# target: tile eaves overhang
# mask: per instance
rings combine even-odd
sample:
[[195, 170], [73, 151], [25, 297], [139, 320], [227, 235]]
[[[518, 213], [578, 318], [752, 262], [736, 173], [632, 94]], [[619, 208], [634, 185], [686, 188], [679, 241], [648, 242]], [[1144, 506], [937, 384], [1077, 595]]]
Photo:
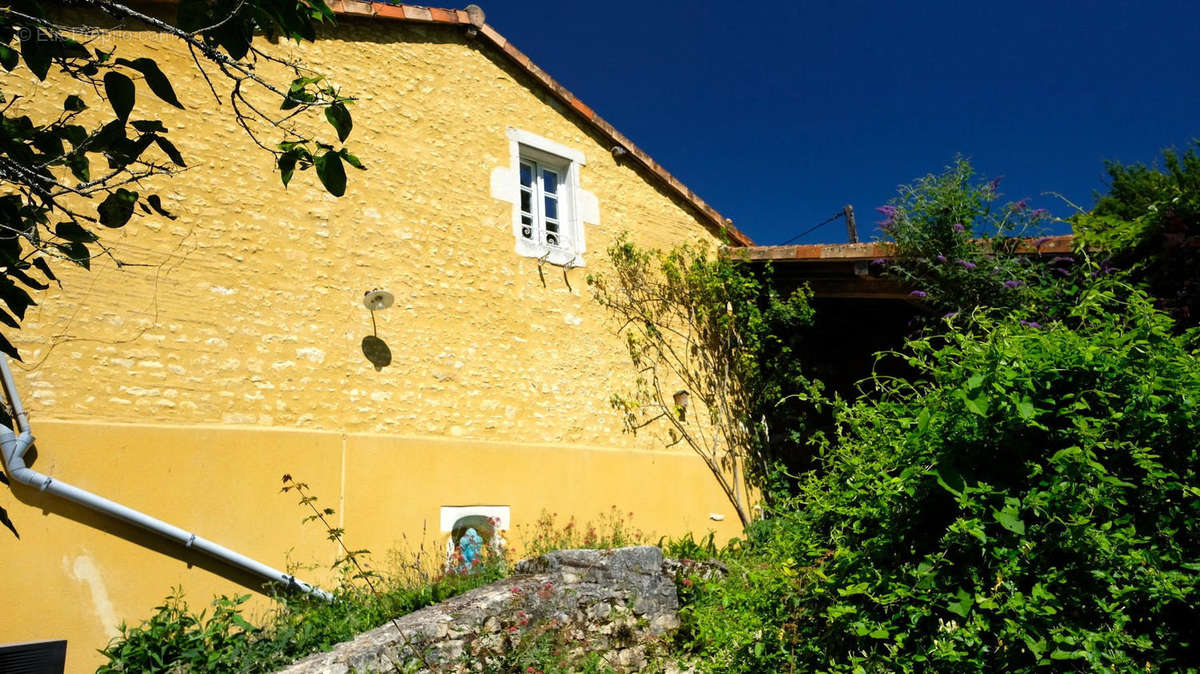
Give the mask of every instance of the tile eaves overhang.
[[665, 187], [687, 203], [719, 232], [726, 236], [730, 245], [738, 247], [754, 246], [753, 241], [652, 158], [534, 63], [503, 36], [485, 22], [483, 11], [473, 6], [461, 10], [437, 8], [404, 4], [388, 4], [351, 0], [329, 0], [328, 5], [337, 15], [460, 26], [472, 31], [476, 38], [494, 48], [544, 87], [552, 95], [567, 106], [603, 137], [625, 151], [625, 158], [636, 162]]
[[[896, 257], [893, 247], [888, 242], [865, 242], [842, 244], [815, 244], [776, 246], [750, 246], [729, 250], [729, 256], [756, 264], [771, 264], [779, 280], [792, 284], [807, 283], [817, 298], [863, 298], [912, 300], [910, 290], [894, 279], [878, 275], [878, 271], [871, 263], [877, 260], [890, 260]], [[1023, 239], [1018, 242], [1015, 252], [1028, 255], [1058, 255], [1072, 252], [1075, 244], [1073, 235], [1059, 235], [1037, 239]], [[986, 248], [987, 242], [980, 240], [979, 245]]]

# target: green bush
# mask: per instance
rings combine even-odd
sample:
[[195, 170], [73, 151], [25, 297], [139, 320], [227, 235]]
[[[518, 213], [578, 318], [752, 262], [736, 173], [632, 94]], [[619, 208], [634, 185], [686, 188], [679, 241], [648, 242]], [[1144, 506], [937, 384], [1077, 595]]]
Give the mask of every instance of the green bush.
[[109, 661], [98, 669], [98, 673], [189, 671], [218, 672], [272, 672], [305, 655], [326, 650], [397, 617], [440, 602], [504, 576], [502, 560], [494, 560], [477, 573], [433, 576], [404, 559], [400, 566], [375, 578], [377, 594], [348, 575], [336, 590], [332, 601], [293, 595], [276, 595], [274, 606], [259, 619], [245, 614], [242, 607], [251, 595], [214, 598], [211, 617], [206, 610], [193, 612], [179, 589], [169, 595], [153, 616], [136, 626], [120, 625], [120, 635], [101, 652]]
[[839, 411], [837, 436], [823, 447], [823, 469], [805, 476], [792, 509], [752, 529], [750, 552], [730, 559], [731, 576], [725, 580], [688, 579], [683, 640], [715, 671], [947, 672], [990, 671], [1194, 671], [1200, 662], [1200, 426], [1196, 423], [1200, 390], [1200, 365], [1190, 343], [1172, 334], [1172, 323], [1141, 293], [1111, 284], [1085, 291], [1081, 305], [1064, 321], [1041, 327], [1014, 319], [979, 318], [973, 329], [912, 341], [903, 356], [921, 375], [919, 383], [880, 379], [873, 394]]
[[1112, 161], [1106, 165], [1111, 184], [1106, 194], [1099, 196], [1095, 208], [1071, 219], [1080, 244], [1111, 256], [1110, 262], [1157, 298], [1159, 305], [1176, 319], [1178, 329], [1185, 329], [1200, 325], [1200, 153], [1200, 140], [1194, 146], [1182, 154], [1169, 150], [1163, 152], [1164, 169], [1150, 168], [1140, 164], [1126, 166]]
[[1037, 323], [1058, 318], [1078, 301], [1079, 292], [1096, 273], [1082, 250], [1072, 255], [1041, 255], [1045, 238], [1035, 238], [1045, 232], [1053, 217], [1046, 209], [1030, 207], [1027, 199], [1000, 204], [999, 179], [988, 181], [977, 178], [969, 162], [961, 158], [940, 173], [927, 175], [901, 188], [898, 196], [878, 210], [885, 216], [879, 225], [895, 256], [889, 261], [878, 260], [873, 267], [884, 275], [903, 281], [914, 299], [922, 301], [934, 322], [940, 315], [988, 309], [1007, 311]]

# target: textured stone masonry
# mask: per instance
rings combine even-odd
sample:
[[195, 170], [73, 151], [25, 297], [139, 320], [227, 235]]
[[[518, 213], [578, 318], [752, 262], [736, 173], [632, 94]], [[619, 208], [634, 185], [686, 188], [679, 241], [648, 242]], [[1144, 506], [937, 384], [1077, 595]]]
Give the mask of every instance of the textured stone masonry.
[[393, 663], [421, 660], [425, 671], [451, 672], [461, 670], [468, 653], [499, 653], [535, 630], [558, 629], [576, 648], [575, 653], [600, 652], [617, 671], [638, 671], [647, 665], [647, 646], [679, 627], [679, 602], [673, 578], [681, 563], [664, 559], [661, 550], [650, 545], [609, 550], [568, 550], [555, 552], [516, 564], [516, 575], [402, 617], [392, 623], [363, 634], [324, 653], [312, 655], [283, 670], [284, 674], [337, 674], [394, 671]]

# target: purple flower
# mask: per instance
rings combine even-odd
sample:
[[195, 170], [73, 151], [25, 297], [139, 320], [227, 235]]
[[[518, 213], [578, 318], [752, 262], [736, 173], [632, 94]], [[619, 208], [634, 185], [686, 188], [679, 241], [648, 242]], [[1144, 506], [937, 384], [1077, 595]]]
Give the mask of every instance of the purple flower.
[[897, 214], [897, 207], [890, 205], [883, 205], [875, 209], [886, 217], [882, 220], [876, 223], [886, 228], [892, 224]]
[[1070, 256], [1057, 256], [1050, 260], [1051, 264], [1062, 262], [1069, 263], [1074, 263], [1075, 259]]
[[947, 262], [947, 258], [943, 255], [939, 254], [935, 258], [938, 262], [943, 263]]
[[1010, 209], [1015, 212], [1024, 212], [1028, 207], [1028, 199], [1022, 199], [1018, 201], [1010, 204]]
[[955, 231], [958, 232], [964, 232], [965, 230], [965, 226], [961, 223], [954, 223], [952, 226]]
[[1014, 289], [1024, 284], [1020, 280], [1006, 280], [1003, 284], [1004, 287], [1010, 289]]
[[958, 264], [968, 270], [972, 270], [976, 268], [975, 264], [969, 261], [959, 259], [961, 260], [956, 260], [956, 264]]
[[993, 193], [997, 191], [1000, 183], [1004, 177], [1003, 175], [997, 177], [993, 179], [988, 183], [987, 188]]
[[1038, 322], [1021, 320], [1018, 322], [1023, 326], [1032, 328], [1037, 329], [1042, 329], [1042, 326]]
[[955, 312], [951, 312], [947, 313], [942, 316], [943, 319], [951, 319], [958, 315], [956, 310]]
[[1038, 239], [1034, 242], [1035, 247], [1039, 248], [1053, 239], [1054, 237], [1049, 236], [1045, 236]]
[[873, 260], [872, 259], [871, 264], [874, 265], [881, 266], [886, 264], [886, 260], [883, 258], [877, 258]]
[[927, 293], [923, 291], [919, 290], [914, 290], [909, 294], [912, 296], [919, 299], [927, 297]]
[[1030, 214], [1031, 219], [1038, 219], [1050, 216], [1049, 215], [1049, 211], [1044, 208], [1040, 208], [1033, 210]]
[[1070, 275], [1070, 273], [1067, 269], [1061, 268], [1055, 268], [1054, 271], [1059, 274], [1065, 277]]

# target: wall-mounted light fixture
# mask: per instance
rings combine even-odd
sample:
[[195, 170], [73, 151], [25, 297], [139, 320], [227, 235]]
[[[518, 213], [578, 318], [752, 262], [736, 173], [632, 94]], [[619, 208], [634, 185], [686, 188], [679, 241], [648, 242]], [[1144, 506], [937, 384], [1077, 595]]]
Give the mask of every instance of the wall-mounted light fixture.
[[380, 289], [373, 289], [365, 293], [362, 300], [363, 304], [371, 313], [373, 334], [363, 338], [361, 346], [363, 354], [378, 372], [391, 363], [392, 357], [390, 349], [384, 341], [377, 336], [377, 329], [374, 312], [392, 307], [395, 298], [390, 292]]
[[394, 302], [394, 297], [390, 292], [380, 289], [375, 289], [365, 292], [363, 298], [363, 303], [366, 308], [373, 312], [391, 307]]

